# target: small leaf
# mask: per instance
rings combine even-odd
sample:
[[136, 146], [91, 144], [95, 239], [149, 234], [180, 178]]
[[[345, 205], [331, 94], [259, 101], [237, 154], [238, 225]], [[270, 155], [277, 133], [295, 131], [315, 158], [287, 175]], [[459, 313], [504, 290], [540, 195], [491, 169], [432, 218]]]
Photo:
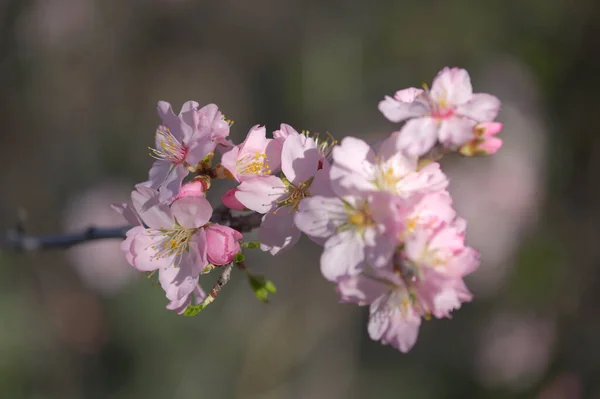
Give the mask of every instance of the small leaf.
[[234, 256], [233, 262], [236, 263], [240, 263], [244, 261], [245, 260], [245, 256], [240, 252]]
[[242, 248], [246, 249], [246, 248], [250, 249], [259, 248], [260, 246], [260, 242], [256, 241], [250, 241], [248, 242], [243, 242], [241, 245]]
[[202, 303], [201, 304], [195, 305], [189, 305], [185, 310], [183, 314], [185, 316], [194, 316], [196, 315], [204, 309], [209, 304]]
[[248, 274], [249, 283], [254, 292], [256, 297], [264, 303], [268, 303], [268, 295], [276, 293], [276, 288], [273, 282], [267, 279], [263, 276]]

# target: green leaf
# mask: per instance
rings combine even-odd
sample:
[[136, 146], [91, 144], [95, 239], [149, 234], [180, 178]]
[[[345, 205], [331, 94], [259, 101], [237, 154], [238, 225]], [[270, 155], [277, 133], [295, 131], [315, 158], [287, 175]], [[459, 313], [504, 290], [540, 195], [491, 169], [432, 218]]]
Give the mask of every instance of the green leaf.
[[200, 303], [202, 304], [194, 305], [189, 305], [186, 309], [183, 314], [185, 316], [195, 316], [205, 308], [207, 307], [208, 303]]
[[236, 263], [240, 263], [244, 261], [245, 260], [245, 256], [240, 252], [234, 256], [233, 262]]
[[273, 282], [267, 279], [263, 276], [248, 274], [248, 278], [250, 285], [254, 292], [256, 297], [264, 303], [268, 303], [268, 298], [269, 294], [276, 294], [276, 288]]
[[243, 242], [240, 246], [244, 249], [248, 248], [249, 249], [259, 248], [260, 246], [260, 242], [258, 241], [251, 241], [247, 242]]

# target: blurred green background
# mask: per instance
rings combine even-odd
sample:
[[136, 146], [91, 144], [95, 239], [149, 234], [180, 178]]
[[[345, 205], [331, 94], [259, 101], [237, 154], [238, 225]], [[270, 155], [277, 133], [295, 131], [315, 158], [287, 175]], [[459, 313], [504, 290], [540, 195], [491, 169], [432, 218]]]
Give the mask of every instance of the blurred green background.
[[[232, 135], [238, 142], [255, 123], [274, 131], [283, 121], [301, 129], [332, 132], [338, 139], [349, 134], [376, 141], [396, 128], [377, 111], [377, 101], [399, 89], [428, 83], [444, 65], [468, 68], [476, 92], [489, 92], [501, 97], [504, 149], [487, 159], [444, 159], [457, 209], [469, 222], [468, 242], [482, 251], [482, 266], [467, 282], [477, 298], [449, 319], [425, 322], [416, 346], [407, 356], [367, 338], [366, 309], [338, 304], [334, 288], [319, 275], [319, 249], [305, 239], [295, 250], [274, 258], [258, 252], [248, 257], [249, 266], [267, 274], [279, 288], [270, 305], [258, 302], [238, 272], [212, 306], [195, 318], [179, 317], [165, 310], [166, 301], [160, 288], [127, 266], [115, 241], [88, 244], [68, 251], [19, 254], [0, 253], [0, 398], [162, 398], [315, 398], [524, 398], [557, 399], [600, 398], [600, 188], [600, 136], [597, 125], [600, 103], [600, 6], [597, 0], [412, 1], [223, 0], [1, 0], [0, 5], [0, 102], [2, 159], [0, 209], [1, 229], [13, 227], [18, 209], [28, 210], [27, 231], [39, 234], [73, 230], [90, 225], [109, 226], [123, 223], [108, 204], [126, 200], [134, 183], [145, 180], [152, 159], [146, 154], [158, 122], [154, 104], [163, 99], [178, 107], [186, 100], [215, 103], [233, 120]], [[225, 187], [215, 187], [215, 199]]]

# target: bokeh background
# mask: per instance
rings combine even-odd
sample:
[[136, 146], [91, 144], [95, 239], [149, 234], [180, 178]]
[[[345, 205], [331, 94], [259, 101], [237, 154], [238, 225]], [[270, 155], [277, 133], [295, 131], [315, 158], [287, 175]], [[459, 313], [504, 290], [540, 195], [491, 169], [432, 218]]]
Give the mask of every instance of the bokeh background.
[[502, 99], [505, 148], [491, 158], [444, 160], [457, 208], [470, 222], [468, 241], [482, 252], [482, 268], [467, 280], [477, 298], [449, 319], [424, 322], [417, 346], [407, 355], [369, 340], [366, 330], [367, 309], [338, 304], [335, 291], [319, 274], [317, 247], [304, 239], [296, 250], [275, 258], [259, 253], [248, 256], [248, 264], [274, 281], [279, 289], [269, 306], [259, 302], [237, 272], [214, 304], [196, 318], [179, 317], [165, 310], [166, 301], [159, 287], [127, 266], [118, 249], [118, 240], [92, 243], [69, 250], [26, 254], [0, 253], [0, 398], [17, 398], [163, 398], [312, 398], [524, 398], [557, 399], [600, 398], [600, 131], [600, 6], [596, 0], [392, 0], [220, 0], [1, 0], [0, 5], [0, 112], [1, 118], [0, 229], [13, 228], [20, 208], [27, 211], [26, 230], [36, 234], [76, 230], [89, 225], [110, 226], [123, 223], [108, 204], [127, 199], [133, 184], [146, 179], [151, 160], [147, 153], [157, 123], [155, 101], [166, 100], [178, 107], [188, 99], [216, 103], [234, 123], [231, 135], [239, 141], [253, 124], [265, 124], [272, 131], [285, 121], [297, 128], [332, 132], [338, 139], [349, 134], [376, 141], [396, 128], [377, 111], [378, 100], [398, 89], [429, 82], [444, 65], [468, 68], [476, 91], [493, 93]]

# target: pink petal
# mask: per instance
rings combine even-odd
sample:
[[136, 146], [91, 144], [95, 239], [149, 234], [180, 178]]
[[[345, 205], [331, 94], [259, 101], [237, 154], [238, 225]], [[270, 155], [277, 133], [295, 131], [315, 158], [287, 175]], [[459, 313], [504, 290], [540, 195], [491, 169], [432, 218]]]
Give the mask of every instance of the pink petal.
[[237, 190], [238, 192], [237, 188], [233, 188], [229, 190], [222, 196], [221, 200], [223, 204], [228, 208], [234, 210], [242, 211], [246, 209], [246, 207], [235, 197]]
[[299, 135], [299, 133], [291, 126], [287, 124], [282, 123], [280, 126], [280, 130], [277, 130], [273, 132], [273, 137], [278, 140], [284, 140], [291, 135]]
[[346, 222], [348, 217], [343, 204], [339, 198], [335, 198], [319, 196], [307, 198], [301, 201], [299, 207], [299, 211], [295, 216], [295, 224], [300, 230], [312, 238], [327, 238], [336, 233], [339, 226]]
[[248, 154], [261, 153], [265, 151], [267, 145], [266, 130], [264, 126], [256, 125], [251, 128], [245, 140], [240, 146], [240, 157]]
[[478, 146], [478, 149], [486, 154], [491, 155], [495, 153], [501, 148], [503, 144], [502, 140], [496, 137], [488, 137], [485, 141]]
[[468, 142], [473, 136], [473, 127], [475, 126], [475, 122], [465, 118], [455, 116], [442, 121], [438, 133], [439, 141], [450, 148], [455, 148]]
[[111, 204], [111, 208], [123, 216], [127, 221], [129, 223], [134, 226], [143, 224], [142, 223], [132, 206], [126, 203], [114, 203], [116, 204]]
[[275, 213], [269, 213], [265, 215], [258, 233], [258, 237], [261, 244], [261, 250], [269, 251], [273, 256], [284, 250], [291, 248], [299, 239], [301, 234], [299, 230], [295, 227], [294, 222], [295, 211], [288, 207], [278, 209]]
[[342, 279], [337, 284], [336, 290], [339, 293], [341, 302], [349, 302], [356, 303], [360, 306], [369, 305], [379, 297], [383, 296], [389, 289], [389, 287], [381, 281], [359, 274], [359, 275]]
[[239, 147], [235, 146], [223, 154], [221, 158], [221, 165], [229, 171], [234, 178], [239, 181], [239, 175], [237, 174], [237, 170], [236, 165], [239, 153]]
[[188, 101], [183, 104], [181, 109], [180, 114], [181, 115], [187, 112], [196, 110], [199, 106], [199, 103], [195, 101]]
[[396, 144], [396, 149], [403, 151], [410, 156], [421, 156], [425, 154], [436, 144], [437, 140], [439, 124], [434, 118], [427, 117], [423, 117], [409, 120], [399, 132], [394, 133], [394, 137], [397, 139]]
[[158, 252], [157, 249], [160, 249], [160, 242], [163, 237], [159, 231], [155, 230], [151, 230], [149, 231], [140, 226], [131, 231], [133, 235], [131, 248], [130, 249], [132, 257], [131, 263], [133, 267], [141, 271], [151, 271], [168, 267], [172, 265], [174, 257], [157, 257]]
[[321, 258], [321, 271], [324, 277], [329, 280], [335, 282], [344, 277], [357, 275], [365, 267], [365, 255], [364, 244], [357, 233], [352, 230], [346, 230], [338, 233], [326, 241]]
[[315, 141], [311, 138], [304, 135], [290, 135], [284, 142], [282, 150], [282, 170], [285, 176], [292, 184], [297, 185], [305, 182], [313, 177], [318, 167], [319, 159], [319, 155]]
[[261, 176], [242, 182], [237, 188], [235, 194], [235, 198], [247, 208], [260, 213], [266, 213], [274, 209], [276, 201], [281, 199], [285, 194], [287, 189], [281, 179], [275, 176]]
[[283, 144], [282, 141], [274, 139], [269, 139], [267, 145], [265, 152], [267, 157], [267, 161], [272, 174], [278, 173], [281, 168], [281, 156]]
[[393, 122], [399, 122], [410, 118], [422, 116], [427, 113], [427, 106], [422, 102], [417, 100], [419, 96], [423, 93], [423, 90], [415, 88], [409, 88], [396, 92], [393, 98], [388, 96], [379, 103], [379, 109], [387, 119]]
[[405, 318], [398, 310], [393, 315], [388, 328], [384, 335], [380, 338], [383, 344], [389, 344], [404, 353], [409, 352], [417, 341], [419, 329], [421, 322], [421, 318], [413, 312], [409, 312]]
[[210, 220], [213, 210], [208, 200], [204, 197], [192, 196], [184, 197], [175, 200], [171, 206], [171, 210], [175, 218], [180, 225], [185, 228], [195, 228], [203, 226]]
[[485, 122], [478, 124], [475, 128], [475, 129], [479, 129], [478, 128], [483, 130], [483, 132], [482, 136], [484, 137], [488, 137], [493, 136], [500, 132], [503, 128], [503, 124], [499, 122]]
[[158, 229], [164, 228], [165, 229], [172, 228], [174, 225], [174, 220], [171, 211], [167, 205], [161, 204], [158, 201], [158, 193], [152, 189], [138, 184], [131, 195], [133, 206], [144, 223], [151, 228]]
[[202, 135], [198, 134], [189, 142], [187, 155], [186, 156], [186, 162], [190, 165], [195, 165], [202, 161], [210, 152], [214, 150], [215, 144], [208, 135]]
[[457, 106], [465, 103], [472, 99], [472, 87], [469, 75], [466, 70], [458, 68], [449, 68], [447, 67], [440, 71], [434, 80], [431, 88], [430, 95], [437, 103], [445, 103], [451, 106]]
[[473, 95], [471, 100], [457, 108], [456, 112], [461, 115], [472, 119], [479, 122], [487, 122], [492, 121], [497, 117], [500, 107], [500, 100], [496, 97], [492, 95], [483, 93], [478, 93]]

